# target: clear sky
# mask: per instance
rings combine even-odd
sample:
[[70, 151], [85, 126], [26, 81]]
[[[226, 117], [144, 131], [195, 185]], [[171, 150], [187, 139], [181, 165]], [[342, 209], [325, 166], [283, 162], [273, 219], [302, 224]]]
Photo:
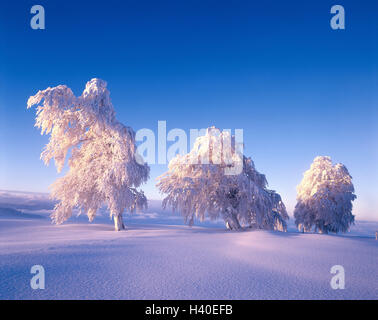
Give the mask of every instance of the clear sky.
[[[291, 214], [295, 204], [296, 186], [316, 155], [330, 155], [334, 161], [344, 163], [353, 177], [357, 196], [354, 213], [361, 219], [378, 219], [377, 126], [377, 72], [378, 48], [377, 41], [378, 1], [219, 1], [194, 0], [156, 1], [8, 1], [1, 4], [0, 19], [0, 189], [46, 192], [57, 176], [54, 166], [46, 167], [38, 157], [48, 138], [41, 135], [34, 125], [35, 111], [26, 109], [27, 98], [41, 89], [62, 84], [69, 86], [79, 96], [87, 81], [94, 77], [106, 79], [118, 119], [136, 130], [147, 127], [157, 132], [157, 120], [167, 120], [167, 129], [181, 128], [189, 132], [190, 128], [204, 128], [214, 125], [220, 128], [244, 129], [245, 154], [252, 157], [258, 170], [266, 174], [270, 187], [281, 194]], [[46, 17], [46, 30], [33, 30], [30, 26], [30, 8], [35, 4], [44, 5]], [[345, 30], [332, 30], [330, 26], [330, 9], [336, 3], [345, 7]], [[151, 180], [143, 187], [150, 198], [161, 197], [154, 186], [156, 177], [168, 168], [164, 165], [151, 165]]]

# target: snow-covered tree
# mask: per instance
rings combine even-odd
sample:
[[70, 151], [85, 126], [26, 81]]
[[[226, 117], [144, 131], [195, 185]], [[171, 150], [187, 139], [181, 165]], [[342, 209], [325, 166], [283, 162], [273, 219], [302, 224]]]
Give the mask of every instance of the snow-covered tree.
[[352, 203], [356, 198], [352, 182], [352, 178], [344, 165], [340, 163], [333, 165], [330, 157], [324, 156], [320, 156], [315, 158], [309, 170], [304, 173], [303, 179], [297, 189], [297, 202], [294, 213], [295, 222], [299, 229], [305, 232], [309, 232], [313, 229], [317, 232], [323, 233], [334, 232], [346, 232], [354, 221], [354, 216], [352, 213]]
[[89, 221], [93, 220], [99, 208], [105, 204], [109, 208], [110, 216], [113, 217], [116, 230], [124, 229], [122, 214], [125, 210], [132, 212], [147, 205], [147, 200], [143, 192], [136, 189], [149, 178], [149, 168], [136, 153], [135, 134], [133, 130], [117, 121], [106, 82], [99, 79], [93, 79], [87, 83], [81, 96], [75, 97], [71, 89], [64, 85], [46, 89], [29, 98], [27, 104], [28, 108], [37, 105], [37, 114], [35, 126], [41, 129], [41, 134], [50, 134], [49, 142], [40, 156], [47, 166], [53, 158], [59, 173], [62, 169], [67, 157], [69, 170], [65, 176], [56, 180], [52, 186], [52, 197], [58, 201], [51, 216], [54, 223], [61, 224], [71, 216], [74, 209], [79, 209], [79, 213], [84, 212], [88, 215]]
[[[178, 155], [170, 161], [168, 171], [159, 177], [157, 186], [161, 192], [167, 195], [163, 201], [163, 207], [172, 207], [174, 211], [180, 211], [187, 224], [192, 225], [196, 217], [202, 221], [207, 217], [214, 220], [220, 217], [224, 219], [227, 229], [239, 229], [243, 226], [276, 230], [286, 231], [286, 220], [288, 216], [284, 205], [279, 195], [273, 191], [267, 189], [267, 181], [264, 175], [257, 171], [252, 160], [236, 152], [235, 139], [226, 131], [221, 131], [215, 127], [207, 128], [206, 134], [197, 138], [191, 151], [185, 155]], [[232, 169], [239, 166], [243, 169], [236, 174], [232, 174]]]

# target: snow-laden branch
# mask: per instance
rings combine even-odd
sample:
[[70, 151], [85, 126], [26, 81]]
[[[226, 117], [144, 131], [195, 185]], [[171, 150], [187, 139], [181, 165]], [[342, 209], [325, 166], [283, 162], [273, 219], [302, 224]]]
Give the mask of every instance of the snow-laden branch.
[[51, 215], [53, 222], [60, 224], [70, 217], [74, 208], [84, 211], [92, 222], [98, 209], [105, 203], [108, 207], [111, 215], [115, 218], [116, 229], [123, 228], [122, 215], [123, 211], [127, 210], [132, 212], [147, 205], [147, 201], [142, 191], [136, 189], [149, 178], [149, 167], [136, 161], [135, 132], [129, 127], [125, 126], [116, 119], [106, 82], [100, 79], [93, 79], [86, 84], [85, 89], [80, 97], [76, 97], [68, 87], [61, 85], [41, 91], [29, 98], [27, 104], [28, 109], [37, 104], [37, 114], [35, 126], [41, 129], [41, 133], [50, 135], [49, 141], [42, 153], [41, 157], [46, 165], [53, 159], [59, 173], [62, 169], [69, 153], [68, 162], [69, 172], [63, 177], [58, 179], [52, 186], [52, 197], [59, 201]]
[[315, 158], [309, 170], [304, 173], [304, 177], [297, 189], [297, 202], [294, 213], [295, 218], [295, 222], [299, 229], [305, 231], [311, 231], [314, 227], [314, 230], [322, 233], [335, 232], [346, 232], [354, 221], [354, 216], [352, 213], [352, 203], [356, 198], [351, 177], [346, 167], [342, 164], [333, 165], [330, 157], [320, 156]]
[[[159, 177], [157, 185], [161, 192], [167, 195], [163, 202], [164, 207], [169, 206], [183, 215], [185, 220], [191, 226], [196, 218], [202, 221], [207, 215], [210, 219], [223, 218], [228, 228], [233, 229], [239, 229], [244, 225], [258, 228], [286, 230], [286, 221], [288, 217], [285, 207], [279, 195], [273, 191], [267, 189], [267, 181], [265, 176], [257, 171], [251, 158], [241, 157], [235, 151], [233, 139], [227, 131], [221, 132], [216, 128], [212, 127], [207, 129], [206, 135], [197, 138], [192, 150], [187, 155], [178, 155], [170, 161], [168, 171]], [[231, 175], [225, 173], [225, 169], [236, 165], [242, 160], [242, 173]], [[225, 144], [225, 141], [233, 142]]]

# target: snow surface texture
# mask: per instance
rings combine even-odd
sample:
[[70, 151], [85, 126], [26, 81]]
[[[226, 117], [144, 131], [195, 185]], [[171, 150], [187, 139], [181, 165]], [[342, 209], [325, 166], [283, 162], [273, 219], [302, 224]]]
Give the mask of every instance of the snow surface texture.
[[[288, 233], [269, 231], [226, 231], [222, 221], [216, 222], [205, 221], [192, 227], [184, 226], [182, 217], [160, 209], [160, 202], [150, 202], [150, 209], [141, 215], [125, 216], [126, 231], [115, 232], [106, 212], [90, 224], [85, 216], [72, 218], [63, 225], [52, 225], [48, 216], [53, 206], [45, 195], [0, 192], [0, 299], [378, 299], [378, 243], [375, 239], [375, 232], [378, 228], [378, 222], [357, 221], [351, 232], [345, 235], [302, 234], [297, 232], [291, 218]], [[33, 290], [30, 286], [30, 267], [38, 264], [44, 266], [46, 274], [45, 290]], [[333, 290], [330, 285], [331, 276], [330, 270], [333, 265], [342, 265], [345, 269], [345, 290]]]

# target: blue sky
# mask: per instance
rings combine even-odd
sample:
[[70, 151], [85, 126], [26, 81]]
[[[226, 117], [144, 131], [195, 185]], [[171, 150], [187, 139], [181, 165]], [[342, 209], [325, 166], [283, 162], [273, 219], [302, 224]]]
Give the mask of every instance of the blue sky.
[[[0, 17], [0, 189], [48, 192], [48, 186], [58, 177], [53, 166], [45, 167], [38, 157], [48, 138], [33, 127], [35, 111], [26, 109], [27, 98], [41, 89], [62, 84], [68, 85], [79, 96], [87, 81], [94, 77], [106, 79], [119, 120], [135, 129], [149, 128], [157, 132], [157, 120], [167, 120], [167, 129], [181, 128], [189, 132], [189, 128], [204, 128], [214, 125], [220, 128], [244, 129], [245, 154], [251, 156], [258, 170], [266, 174], [270, 187], [281, 194], [290, 211], [295, 204], [295, 188], [316, 155], [330, 155], [334, 161], [344, 163], [352, 174], [358, 199], [355, 203], [355, 213], [359, 219], [378, 219], [377, 180], [377, 66], [378, 48], [377, 41], [378, 1], [372, 1], [164, 1], [87, 1], [22, 1], [3, 3]], [[330, 7], [335, 4], [343, 4], [346, 13], [345, 30], [332, 30], [330, 26]], [[44, 5], [46, 15], [46, 30], [30, 29], [30, 8], [35, 4]], [[161, 197], [154, 186], [156, 177], [166, 170], [165, 165], [151, 165], [151, 180], [143, 187], [150, 198]]]

